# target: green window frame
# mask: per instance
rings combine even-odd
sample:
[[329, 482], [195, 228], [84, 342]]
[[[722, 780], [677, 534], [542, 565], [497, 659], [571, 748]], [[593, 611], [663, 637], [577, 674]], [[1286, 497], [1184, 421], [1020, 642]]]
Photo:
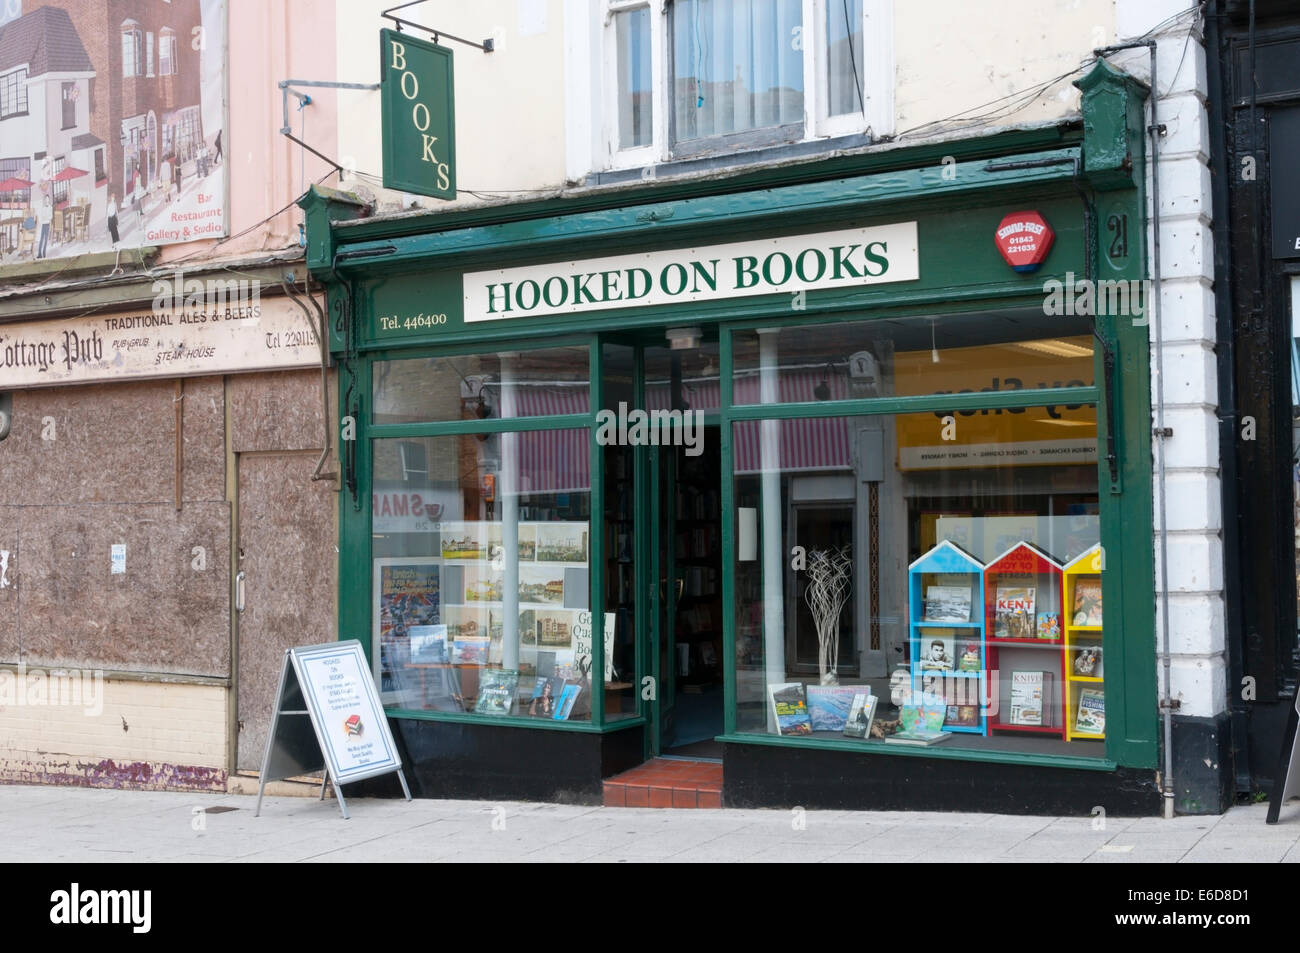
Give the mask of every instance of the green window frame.
[[[734, 483], [724, 475], [734, 472], [732, 424], [739, 421], [803, 419], [832, 416], [891, 415], [922, 412], [997, 409], [1040, 406], [1046, 403], [1096, 403], [1098, 410], [1098, 478], [1103, 551], [1120, 553], [1124, 544], [1118, 535], [1120, 526], [1150, 524], [1150, 509], [1141, 512], [1143, 494], [1106, 492], [1111, 483], [1106, 468], [1108, 404], [1115, 396], [1107, 393], [1104, 346], [1094, 348], [1094, 386], [962, 394], [880, 397], [829, 402], [737, 405], [733, 402], [733, 334], [758, 329], [923, 316], [940, 318], [958, 309], [913, 308], [873, 309], [868, 318], [859, 311], [809, 309], [792, 318], [787, 310], [780, 316], [725, 322], [720, 328], [721, 405], [723, 553], [735, 552], [735, 514]], [[988, 751], [937, 747], [876, 750], [853, 741], [739, 733], [736, 728], [737, 671], [736, 666], [735, 570], [733, 560], [724, 558], [723, 585], [724, 691], [724, 742], [846, 751], [875, 756], [888, 755], [1039, 765], [1109, 771], [1121, 766], [1155, 767], [1154, 750], [1135, 752], [1130, 740], [1108, 730], [1104, 758], [1006, 751]], [[1103, 649], [1107, 656], [1123, 660], [1117, 671], [1108, 670], [1107, 680], [1116, 686], [1107, 693], [1107, 724], [1123, 725], [1129, 723], [1127, 667], [1145, 644], [1148, 667], [1154, 674], [1154, 645], [1122, 638], [1131, 620], [1108, 598]], [[1025, 297], [962, 302], [963, 313], [1026, 305]], [[1108, 317], [1097, 317], [1097, 337], [1112, 340], [1118, 328]], [[1147, 413], [1140, 406], [1142, 396], [1128, 391], [1128, 414]], [[1155, 715], [1151, 708], [1149, 730], [1154, 741]], [[1121, 431], [1125, 406], [1115, 408]], [[1149, 695], [1154, 706], [1154, 684]]]
[[[354, 416], [357, 487], [355, 503], [346, 489], [340, 495], [339, 638], [359, 638], [369, 655], [373, 650], [370, 621], [372, 601], [372, 512], [367, 504], [372, 492], [372, 443], [381, 439], [453, 436], [482, 433], [529, 432], [569, 429], [587, 429], [591, 479], [591, 548], [589, 554], [589, 578], [592, 619], [604, 619], [604, 471], [600, 464], [602, 448], [596, 441], [596, 414], [602, 402], [601, 340], [595, 335], [546, 338], [546, 347], [585, 345], [589, 356], [591, 402], [587, 413], [543, 417], [384, 424], [373, 423], [373, 366], [381, 361], [455, 356], [484, 353], [485, 345], [462, 344], [444, 347], [392, 348], [368, 352], [340, 365], [340, 417]], [[591, 722], [559, 721], [518, 716], [486, 716], [467, 713], [385, 708], [388, 717], [564, 731], [605, 733], [645, 724], [645, 704], [638, 699], [637, 715], [606, 720], [604, 679], [593, 678]], [[604, 671], [604, 638], [592, 638], [592, 672]], [[349, 388], [357, 397], [353, 412], [345, 404]], [[518, 347], [536, 348], [537, 339], [518, 342]], [[643, 652], [637, 651], [638, 679], [643, 665]], [[491, 342], [486, 348], [509, 350], [500, 342]]]

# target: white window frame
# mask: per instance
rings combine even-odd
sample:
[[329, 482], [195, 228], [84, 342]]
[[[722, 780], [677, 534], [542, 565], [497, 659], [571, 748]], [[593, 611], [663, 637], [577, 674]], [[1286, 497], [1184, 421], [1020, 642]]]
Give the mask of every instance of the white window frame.
[[[593, 121], [589, 171], [643, 168], [675, 158], [669, 130], [672, 104], [669, 69], [668, 0], [571, 0], [574, 21], [583, 6], [600, 18], [598, 37], [580, 36], [570, 48], [577, 52], [590, 45], [593, 63], [586, 92]], [[829, 103], [825, 58], [827, 9], [843, 0], [802, 0], [805, 34], [804, 55], [804, 142], [870, 132], [876, 138], [893, 134], [894, 123], [893, 0], [863, 0], [863, 111], [834, 116], [827, 115]], [[650, 14], [652, 81], [652, 142], [648, 145], [624, 150], [619, 144], [618, 105], [619, 71], [615, 14], [646, 7]], [[570, 138], [570, 146], [582, 148], [582, 124]], [[576, 92], [569, 77], [570, 97]], [[579, 109], [582, 101], [569, 99]], [[570, 162], [571, 178], [576, 170]]]

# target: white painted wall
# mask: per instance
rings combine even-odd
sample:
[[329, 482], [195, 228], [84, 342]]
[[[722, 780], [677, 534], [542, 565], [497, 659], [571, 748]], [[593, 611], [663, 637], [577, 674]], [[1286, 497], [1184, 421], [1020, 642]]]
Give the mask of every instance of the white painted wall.
[[[1163, 343], [1163, 384], [1156, 373], [1156, 321], [1150, 323], [1153, 415], [1163, 386], [1166, 425], [1174, 435], [1165, 441], [1172, 694], [1183, 716], [1211, 716], [1226, 708], [1225, 622], [1217, 378], [1214, 354], [1216, 328], [1213, 292], [1212, 203], [1210, 188], [1206, 63], [1201, 30], [1194, 18], [1185, 16], [1157, 33], [1158, 121], [1168, 128], [1160, 143], [1160, 221], [1163, 289], [1160, 302]], [[1122, 42], [1135, 38], [1191, 7], [1181, 0], [1116, 0], [1116, 20]], [[1150, 83], [1149, 55], [1145, 49], [1114, 55], [1111, 62]], [[1157, 591], [1155, 647], [1160, 648], [1163, 607]], [[1158, 534], [1155, 544], [1157, 590], [1160, 578], [1160, 551]], [[1157, 481], [1155, 526], [1159, 529], [1159, 486]], [[1155, 231], [1149, 226], [1147, 240], [1150, 249]], [[1152, 171], [1148, 162], [1147, 187], [1150, 191]]]
[[[606, 45], [605, 0], [481, 0], [476, 4], [442, 8], [430, 3], [407, 11], [410, 18], [474, 40], [494, 36], [498, 49], [490, 55], [454, 43], [460, 190], [491, 193], [491, 202], [557, 189], [611, 163], [604, 141], [603, 101], [609, 84], [600, 60]], [[866, 74], [894, 78], [892, 120], [876, 121], [910, 144], [938, 134], [1058, 120], [1078, 113], [1079, 93], [1073, 86], [1093, 48], [1115, 41], [1115, 0], [1075, 0], [1063, 3], [1019, 5], [990, 17], [988, 6], [960, 0], [929, 0], [925, 3], [868, 0], [868, 22], [882, 22], [892, 38], [892, 63], [867, 63]], [[336, 0], [338, 80], [374, 83], [378, 78], [378, 37], [385, 0]], [[379, 97], [376, 92], [340, 92], [337, 154], [343, 162], [375, 177], [381, 174]], [[395, 204], [401, 196], [380, 191], [376, 179], [361, 177], [368, 193]], [[467, 194], [457, 204], [483, 201]]]

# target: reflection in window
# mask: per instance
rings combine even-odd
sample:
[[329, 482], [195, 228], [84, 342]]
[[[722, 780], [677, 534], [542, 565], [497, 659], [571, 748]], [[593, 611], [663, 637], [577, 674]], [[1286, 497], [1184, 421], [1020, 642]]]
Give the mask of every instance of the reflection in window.
[[373, 649], [376, 674], [385, 704], [400, 708], [575, 721], [590, 721], [592, 705], [592, 622], [589, 597], [590, 515], [589, 430], [570, 429], [373, 441], [372, 535], [373, 539]]
[[827, 52], [826, 69], [828, 106], [827, 114], [831, 116], [863, 112], [864, 37], [862, 0], [829, 0], [826, 4], [826, 23]]
[[378, 361], [374, 365], [374, 421], [379, 424], [484, 419], [506, 419], [588, 413], [590, 409], [589, 349], [584, 345], [531, 351]]
[[804, 106], [803, 83], [803, 57], [798, 39], [802, 25], [802, 3], [798, 0], [680, 0], [671, 6], [675, 137], [680, 142], [791, 125], [793, 138], [801, 138]]
[[[735, 506], [736, 719], [739, 731], [843, 737], [857, 696], [874, 697], [876, 708], [861, 721], [876, 723], [876, 744], [905, 720], [928, 714], [946, 746], [1101, 756], [1104, 719], [1100, 570], [1092, 567], [1099, 538], [1096, 407], [1081, 404], [947, 413], [741, 421], [732, 424]], [[763, 384], [776, 388], [774, 367]]]
[[627, 149], [651, 145], [653, 133], [653, 96], [651, 54], [650, 11], [647, 6], [615, 14], [618, 74], [618, 148]]

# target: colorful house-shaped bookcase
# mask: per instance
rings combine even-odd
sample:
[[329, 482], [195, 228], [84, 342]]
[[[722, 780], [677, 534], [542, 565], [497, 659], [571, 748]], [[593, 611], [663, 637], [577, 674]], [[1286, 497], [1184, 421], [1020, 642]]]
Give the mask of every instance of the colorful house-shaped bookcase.
[[[1036, 733], [1066, 737], [1062, 657], [1063, 635], [1063, 567], [1032, 544], [1022, 541], [984, 566], [985, 639], [991, 706], [993, 697], [997, 698], [996, 710], [990, 712], [988, 730]], [[1037, 718], [1024, 712], [1022, 705], [1013, 712], [1013, 683], [1041, 672], [1042, 701]], [[1029, 588], [1033, 590], [1033, 609], [1026, 622], [1019, 622], [1014, 614], [998, 614], [999, 595], [1009, 602], [1016, 596], [1027, 597]]]
[[[946, 539], [913, 562], [909, 568], [909, 651], [913, 693], [927, 691], [944, 696], [948, 713], [943, 730], [987, 735], [985, 676], [987, 669], [984, 635], [986, 615], [984, 601], [983, 567], [978, 560]], [[944, 589], [932, 594], [956, 597], [927, 603], [927, 594], [937, 586]]]

